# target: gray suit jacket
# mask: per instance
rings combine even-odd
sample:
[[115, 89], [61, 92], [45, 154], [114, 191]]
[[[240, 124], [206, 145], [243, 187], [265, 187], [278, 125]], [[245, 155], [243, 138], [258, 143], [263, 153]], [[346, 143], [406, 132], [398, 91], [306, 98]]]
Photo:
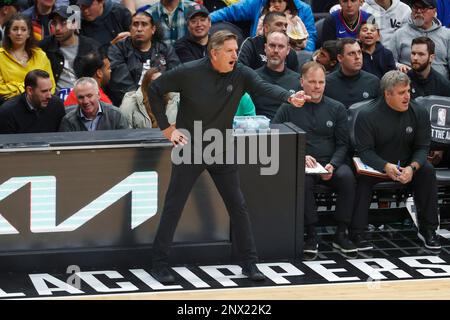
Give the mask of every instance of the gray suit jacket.
[[[100, 102], [101, 107], [103, 114], [99, 121], [98, 125], [96, 130], [107, 130], [128, 129], [129, 127], [128, 123], [126, 119], [121, 112], [120, 109], [110, 104]], [[87, 131], [87, 130], [81, 118], [80, 113], [80, 108], [78, 105], [76, 108], [68, 112], [64, 117], [61, 122], [59, 130], [64, 132], [73, 131]]]

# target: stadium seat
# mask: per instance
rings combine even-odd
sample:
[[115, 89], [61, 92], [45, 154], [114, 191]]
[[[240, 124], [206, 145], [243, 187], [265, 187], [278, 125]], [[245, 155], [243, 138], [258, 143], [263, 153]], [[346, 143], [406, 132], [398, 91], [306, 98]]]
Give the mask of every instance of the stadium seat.
[[322, 34], [323, 26], [325, 18], [323, 18], [315, 22], [315, 26], [317, 31], [316, 48], [320, 48], [322, 44], [323, 40], [321, 39], [323, 38]]

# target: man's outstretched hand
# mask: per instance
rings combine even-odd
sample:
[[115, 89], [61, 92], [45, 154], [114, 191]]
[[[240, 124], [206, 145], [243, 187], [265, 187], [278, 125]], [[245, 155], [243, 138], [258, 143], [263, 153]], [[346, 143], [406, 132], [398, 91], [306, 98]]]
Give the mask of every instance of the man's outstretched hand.
[[306, 93], [302, 90], [301, 90], [290, 96], [289, 100], [287, 101], [297, 107], [301, 107], [307, 102], [311, 100], [311, 96], [304, 94]]

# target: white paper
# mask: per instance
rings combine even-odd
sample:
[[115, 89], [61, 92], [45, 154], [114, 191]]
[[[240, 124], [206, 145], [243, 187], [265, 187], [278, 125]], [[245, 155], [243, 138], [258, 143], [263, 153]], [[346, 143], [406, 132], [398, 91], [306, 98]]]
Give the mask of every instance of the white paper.
[[305, 167], [305, 174], [325, 174], [329, 173], [320, 163], [316, 162], [316, 167], [313, 168]]

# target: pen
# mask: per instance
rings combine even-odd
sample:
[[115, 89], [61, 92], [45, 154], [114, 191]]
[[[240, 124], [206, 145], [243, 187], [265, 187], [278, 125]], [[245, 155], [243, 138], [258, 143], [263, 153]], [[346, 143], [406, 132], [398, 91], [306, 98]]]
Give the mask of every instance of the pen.
[[[398, 160], [397, 166], [397, 170], [400, 171], [400, 160]], [[397, 174], [400, 175], [400, 174], [401, 173]]]

